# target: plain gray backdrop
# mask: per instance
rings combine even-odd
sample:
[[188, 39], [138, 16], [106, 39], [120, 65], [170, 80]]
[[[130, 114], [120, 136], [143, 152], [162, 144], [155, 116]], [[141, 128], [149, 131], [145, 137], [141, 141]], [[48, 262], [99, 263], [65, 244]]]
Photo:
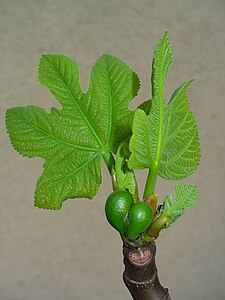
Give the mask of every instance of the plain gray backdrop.
[[[199, 187], [200, 199], [196, 208], [187, 210], [182, 218], [172, 228], [162, 232], [158, 241], [157, 262], [161, 284], [170, 287], [172, 300], [200, 300], [225, 300], [225, 239], [224, 235], [225, 215], [225, 146], [225, 103], [225, 75], [225, 0], [157, 0], [121, 1], [85, 0], [81, 1], [69, 0], [0, 0], [0, 93], [1, 115], [0, 167], [1, 177], [0, 239], [0, 300], [85, 300], [89, 299], [104, 300], [126, 300], [131, 299], [121, 280], [123, 269], [120, 236], [107, 224], [104, 214], [104, 202], [111, 189], [109, 177], [104, 166], [104, 180], [97, 195], [93, 201], [82, 199], [65, 201], [62, 211], [49, 211], [33, 208], [33, 195], [37, 178], [41, 172], [43, 162], [40, 158], [30, 160], [18, 155], [11, 147], [4, 125], [5, 110], [10, 107], [32, 104], [42, 106], [46, 109], [58, 104], [46, 89], [39, 84], [37, 78], [38, 61], [43, 53], [62, 53], [73, 57], [80, 65], [82, 86], [85, 90], [88, 84], [89, 72], [96, 59], [103, 53], [110, 53], [123, 59], [140, 77], [142, 84], [139, 94], [134, 100], [131, 107], [137, 106], [141, 101], [150, 97], [151, 89], [150, 80], [151, 62], [155, 45], [164, 31], [168, 30], [174, 53], [174, 62], [167, 81], [166, 92], [167, 100], [171, 94], [183, 81], [193, 78], [197, 79], [189, 89], [190, 104], [199, 125], [202, 153], [201, 163], [196, 173], [182, 182], [196, 183]], [[156, 191], [160, 194], [160, 201], [171, 190], [175, 182], [158, 179]], [[146, 172], [138, 172], [138, 180], [142, 191], [146, 175]]]

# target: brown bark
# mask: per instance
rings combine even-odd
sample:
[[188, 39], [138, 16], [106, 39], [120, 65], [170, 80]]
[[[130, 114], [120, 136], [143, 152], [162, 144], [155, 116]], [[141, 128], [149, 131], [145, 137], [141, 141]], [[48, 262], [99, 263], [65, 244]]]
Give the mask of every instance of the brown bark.
[[124, 258], [125, 270], [123, 274], [123, 279], [126, 286], [130, 292], [134, 300], [171, 300], [169, 293], [167, 288], [163, 288], [160, 283], [158, 278], [156, 265], [155, 260], [156, 247], [154, 243], [150, 243], [146, 245], [137, 249], [131, 248], [126, 247], [128, 246], [123, 246], [123, 252]]

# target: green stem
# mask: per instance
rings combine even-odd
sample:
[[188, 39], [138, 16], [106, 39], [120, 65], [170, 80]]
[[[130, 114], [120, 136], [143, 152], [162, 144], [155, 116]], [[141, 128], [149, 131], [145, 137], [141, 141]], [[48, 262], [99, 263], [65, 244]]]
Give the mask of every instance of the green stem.
[[156, 167], [149, 170], [149, 171], [145, 187], [143, 198], [147, 198], [148, 197], [153, 193], [154, 193], [154, 190], [157, 177], [158, 173], [158, 168]]
[[116, 176], [115, 167], [115, 160], [111, 152], [108, 152], [103, 154], [103, 158], [110, 174], [111, 176], [113, 191], [117, 190], [118, 189], [118, 185]]
[[112, 170], [115, 169], [115, 160], [111, 152], [107, 152], [103, 154], [103, 158], [105, 162], [107, 167], [110, 174], [110, 175], [112, 174]]
[[163, 228], [166, 223], [169, 219], [169, 216], [167, 215], [161, 214], [151, 225], [147, 230], [147, 234], [151, 236], [152, 237], [153, 237], [157, 238], [159, 234], [159, 233]]
[[132, 171], [134, 175], [135, 183], [135, 192], [133, 196], [134, 202], [135, 203], [139, 202], [139, 199], [138, 186], [136, 178], [134, 171]]

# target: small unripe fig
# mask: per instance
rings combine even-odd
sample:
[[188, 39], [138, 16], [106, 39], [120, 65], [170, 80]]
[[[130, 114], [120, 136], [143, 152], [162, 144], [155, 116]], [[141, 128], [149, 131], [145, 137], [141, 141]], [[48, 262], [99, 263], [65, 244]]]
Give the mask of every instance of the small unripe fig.
[[140, 234], [146, 230], [150, 225], [153, 219], [153, 213], [152, 209], [147, 202], [139, 202], [134, 204], [133, 204], [130, 210], [128, 218], [128, 223], [126, 235], [130, 240], [134, 240], [138, 238], [139, 234]]
[[111, 225], [113, 227], [123, 236], [125, 236], [125, 230], [127, 223], [127, 217], [131, 207], [133, 203], [133, 199], [131, 194], [124, 190], [120, 190], [122, 191], [116, 191], [110, 194], [106, 201], [105, 207], [105, 211], [106, 217], [108, 221]]

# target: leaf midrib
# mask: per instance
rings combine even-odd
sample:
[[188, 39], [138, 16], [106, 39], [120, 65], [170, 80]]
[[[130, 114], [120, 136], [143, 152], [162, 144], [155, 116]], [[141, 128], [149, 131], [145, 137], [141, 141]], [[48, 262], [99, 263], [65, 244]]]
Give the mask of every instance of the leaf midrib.
[[27, 121], [20, 117], [20, 118], [23, 122], [27, 124], [31, 127], [46, 135], [48, 137], [52, 138], [52, 139], [63, 143], [64, 144], [74, 148], [86, 151], [99, 152], [98, 149], [94, 148], [84, 147], [79, 145], [73, 144], [75, 143], [70, 143], [66, 141], [48, 133], [39, 127], [34, 125], [33, 123]]
[[[155, 168], [157, 169], [159, 168], [162, 151], [163, 135], [164, 116], [164, 105], [163, 100], [164, 102], [163, 93], [163, 84], [159, 78], [159, 84], [158, 95], [155, 95], [154, 100], [154, 102], [157, 101], [157, 97], [158, 99], [159, 119], [158, 138], [156, 153], [155, 160]], [[163, 73], [163, 65], [166, 57], [167, 51], [164, 54], [161, 65], [160, 66], [160, 71], [158, 75], [160, 79], [161, 78]], [[154, 103], [155, 105], [157, 104], [155, 103]]]
[[[92, 156], [89, 160], [85, 161], [84, 162], [84, 163], [80, 165], [77, 169], [73, 170], [72, 172], [68, 174], [64, 177], [63, 176], [60, 180], [56, 181], [56, 182], [53, 187], [51, 187], [46, 191], [44, 192], [48, 193], [51, 190], [55, 188], [59, 183], [65, 180], [65, 182], [68, 178], [69, 177], [75, 174], [87, 165], [92, 161], [93, 161], [99, 157], [101, 156], [97, 153], [96, 154]], [[46, 183], [44, 181], [41, 186]], [[46, 168], [46, 172], [48, 171]]]
[[[106, 143], [106, 146], [107, 148], [111, 139], [112, 133], [112, 116], [113, 112], [112, 105], [112, 99], [111, 86], [109, 78], [109, 72], [107, 72], [106, 78], [107, 76], [107, 81], [109, 92], [109, 120], [108, 131], [108, 135]], [[108, 62], [107, 57], [105, 57], [106, 65], [107, 70], [109, 70]]]
[[189, 190], [186, 191], [185, 199], [183, 194], [182, 196], [183, 198], [179, 200], [174, 203], [173, 204], [169, 210], [169, 212], [173, 213], [171, 212], [174, 210], [184, 210], [186, 206], [184, 205], [188, 198], [190, 198], [190, 196], [193, 192], [194, 188], [191, 188], [191, 191]]
[[[100, 147], [103, 147], [103, 145], [97, 133], [91, 125], [88, 119], [82, 110], [80, 106], [76, 100], [72, 93], [66, 84], [61, 74], [52, 62], [47, 58], [47, 59], [52, 66], [58, 74], [61, 79], [62, 82], [66, 90], [71, 98], [72, 98], [73, 102], [79, 111], [94, 136]], [[86, 96], [85, 95], [82, 91], [82, 96]]]

